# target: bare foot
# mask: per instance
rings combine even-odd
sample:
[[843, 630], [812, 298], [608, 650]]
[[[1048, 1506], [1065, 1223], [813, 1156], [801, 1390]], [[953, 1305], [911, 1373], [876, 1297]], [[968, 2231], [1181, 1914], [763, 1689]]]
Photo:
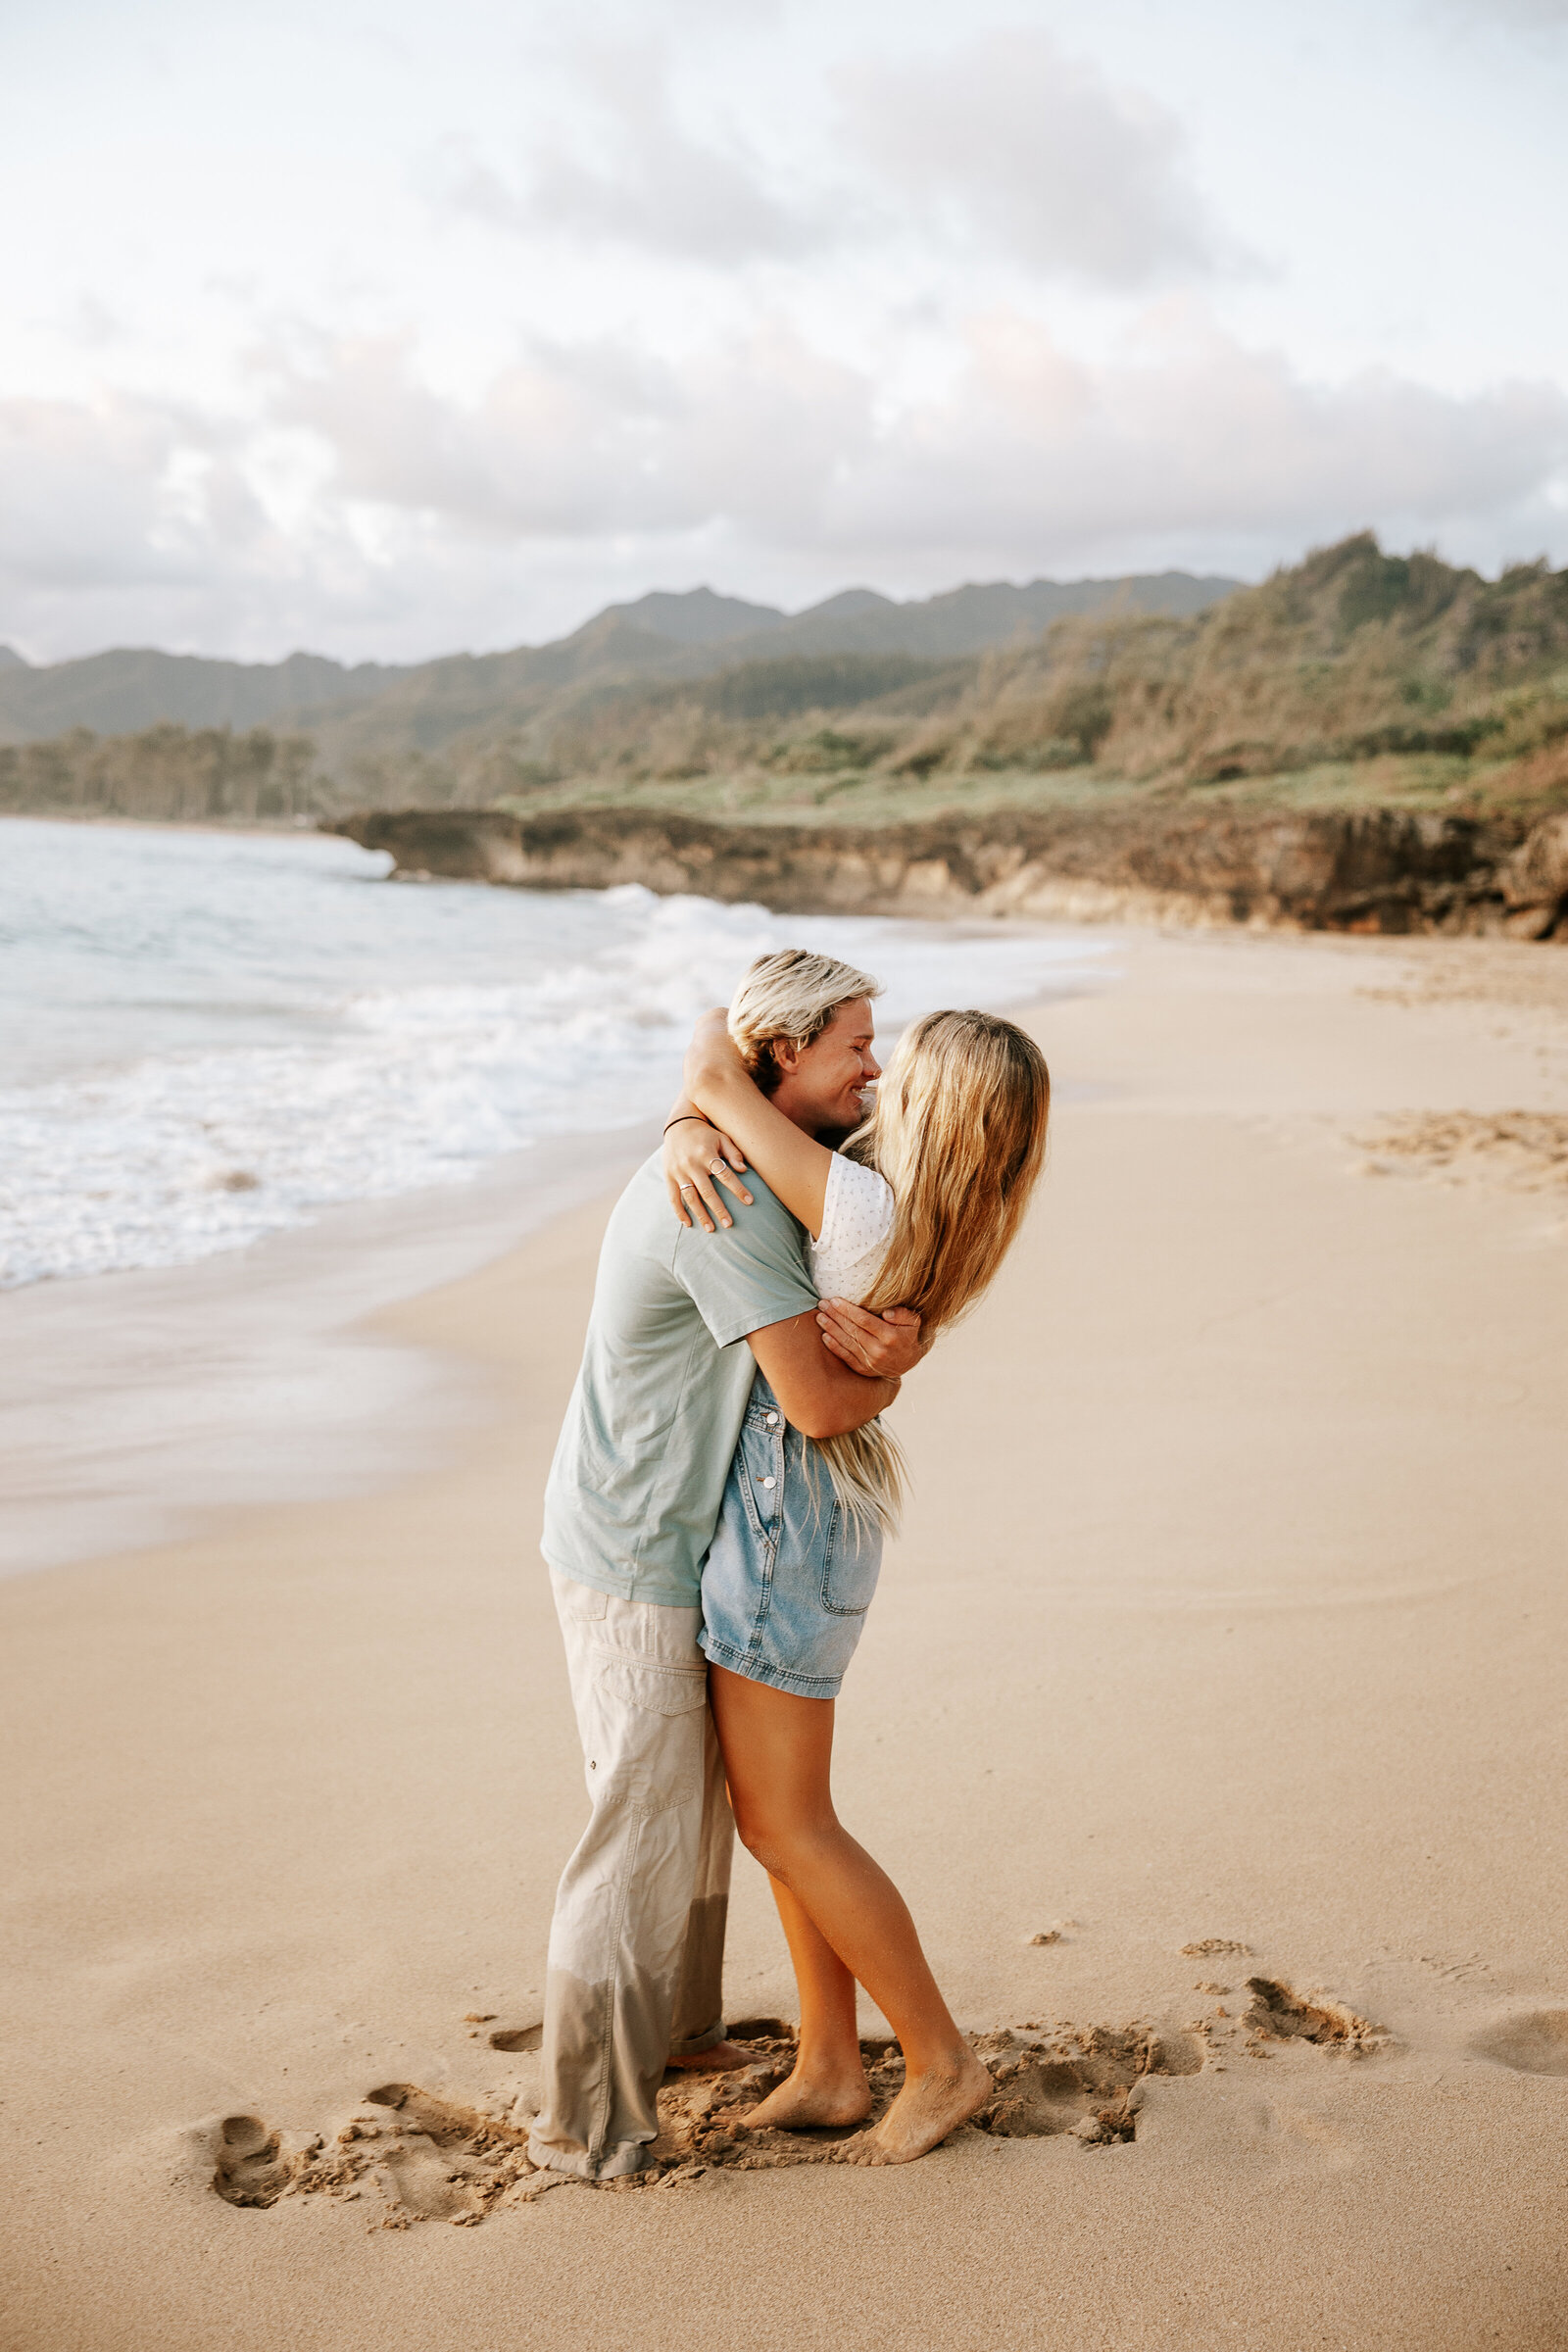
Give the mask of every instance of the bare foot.
[[758, 2063], [756, 2052], [737, 2042], [722, 2040], [697, 2053], [668, 2055], [666, 2068], [697, 2074], [714, 2073], [738, 2070]]
[[988, 2069], [965, 2047], [951, 2064], [908, 2079], [880, 2124], [839, 2153], [842, 2162], [869, 2166], [901, 2164], [925, 2155], [993, 2097], [996, 2088]]
[[861, 2121], [871, 2108], [871, 2093], [862, 2069], [828, 2079], [808, 2077], [799, 2068], [763, 2101], [732, 2120], [734, 2129], [751, 2131], [777, 2130], [791, 2131], [823, 2126], [849, 2126]]

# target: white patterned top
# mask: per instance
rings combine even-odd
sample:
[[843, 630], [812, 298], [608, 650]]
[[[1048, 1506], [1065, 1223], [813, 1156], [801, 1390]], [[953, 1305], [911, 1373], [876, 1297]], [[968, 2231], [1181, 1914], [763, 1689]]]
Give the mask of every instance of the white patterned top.
[[841, 1297], [858, 1305], [872, 1289], [884, 1257], [895, 1215], [895, 1196], [882, 1174], [835, 1152], [832, 1156], [826, 1185], [821, 1233], [807, 1245], [808, 1267], [820, 1297]]

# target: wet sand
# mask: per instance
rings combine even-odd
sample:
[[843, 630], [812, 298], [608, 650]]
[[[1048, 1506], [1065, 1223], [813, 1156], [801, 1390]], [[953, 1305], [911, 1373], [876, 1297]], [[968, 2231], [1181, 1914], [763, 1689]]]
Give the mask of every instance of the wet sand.
[[225, 1504], [329, 1497], [383, 1489], [389, 1475], [449, 1459], [454, 1442], [484, 1406], [463, 1352], [439, 1354], [374, 1323], [378, 1311], [489, 1264], [607, 1180], [622, 1181], [659, 1139], [657, 1124], [624, 1133], [550, 1140], [496, 1160], [470, 1183], [330, 1208], [303, 1227], [191, 1263], [34, 1285], [0, 1295], [0, 1577], [197, 1533]]
[[[462, 1359], [474, 1428], [460, 1455], [363, 1496], [231, 1511], [193, 1541], [17, 1578], [0, 1590], [7, 1835], [4, 2342], [30, 2352], [395, 2347], [957, 2346], [1558, 2348], [1568, 2337], [1568, 1887], [1563, 1820], [1568, 1259], [1568, 956], [1548, 948], [1149, 938], [1127, 949], [1123, 986], [1032, 1015], [1064, 1092], [1041, 1206], [994, 1297], [908, 1385], [898, 1415], [919, 1487], [840, 1707], [840, 1809], [905, 1886], [956, 2012], [1000, 2077], [992, 2122], [902, 2172], [735, 2159], [720, 2112], [675, 2087], [666, 2185], [603, 2192], [504, 2177], [530, 2083], [552, 1885], [584, 1809], [567, 1698], [536, 1541], [541, 1487], [584, 1322], [604, 1201], [577, 1208], [499, 1261], [378, 1318], [377, 1333]], [[741, 1859], [729, 1949], [732, 2015], [788, 2019], [789, 1977], [760, 1872]], [[229, 2204], [271, 2176], [320, 2137], [317, 2192]]]

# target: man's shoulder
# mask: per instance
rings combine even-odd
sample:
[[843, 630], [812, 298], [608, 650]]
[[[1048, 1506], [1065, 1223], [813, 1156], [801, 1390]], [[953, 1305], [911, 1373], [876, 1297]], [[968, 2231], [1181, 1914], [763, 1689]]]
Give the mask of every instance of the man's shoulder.
[[763, 1181], [748, 1170], [745, 1180], [754, 1200], [748, 1204], [724, 1195], [734, 1222], [709, 1233], [700, 1227], [678, 1227], [672, 1267], [673, 1279], [698, 1301], [710, 1328], [724, 1340], [797, 1313], [816, 1298], [806, 1261], [807, 1233]]
[[749, 1205], [725, 1195], [735, 1222], [710, 1233], [679, 1223], [667, 1198], [661, 1154], [656, 1152], [631, 1178], [612, 1210], [601, 1254], [592, 1324], [602, 1341], [613, 1334], [669, 1334], [678, 1328], [682, 1308], [696, 1310], [720, 1348], [756, 1329], [800, 1312], [816, 1298], [806, 1261], [806, 1232], [763, 1181], [748, 1173]]
[[657, 1151], [632, 1175], [614, 1204], [606, 1231], [606, 1247], [613, 1251], [650, 1255], [667, 1268], [673, 1265], [681, 1245], [714, 1244], [722, 1248], [738, 1238], [743, 1248], [748, 1240], [803, 1244], [806, 1231], [759, 1174], [748, 1168], [743, 1181], [754, 1200], [747, 1205], [725, 1191], [723, 1195], [735, 1224], [708, 1234], [700, 1227], [684, 1227], [675, 1216], [665, 1189], [662, 1152]]
[[657, 1152], [634, 1171], [617, 1200], [612, 1212], [612, 1222], [632, 1226], [651, 1221], [657, 1208], [662, 1208], [665, 1219], [673, 1223], [673, 1217], [663, 1191], [662, 1154]]
[[647, 1277], [669, 1280], [679, 1289], [751, 1266], [804, 1267], [807, 1233], [761, 1177], [749, 1168], [744, 1179], [753, 1200], [745, 1204], [726, 1191], [722, 1196], [734, 1221], [710, 1233], [699, 1226], [683, 1226], [675, 1216], [665, 1189], [662, 1152], [656, 1152], [631, 1177], [615, 1204], [607, 1227], [601, 1264], [614, 1267], [617, 1280], [625, 1280], [636, 1263]]
[[724, 1188], [717, 1188], [734, 1221], [730, 1228], [718, 1227], [710, 1235], [700, 1227], [676, 1227], [686, 1244], [711, 1243], [733, 1248], [763, 1236], [797, 1246], [805, 1241], [805, 1229], [757, 1171], [748, 1167], [742, 1180], [753, 1199], [748, 1205]]

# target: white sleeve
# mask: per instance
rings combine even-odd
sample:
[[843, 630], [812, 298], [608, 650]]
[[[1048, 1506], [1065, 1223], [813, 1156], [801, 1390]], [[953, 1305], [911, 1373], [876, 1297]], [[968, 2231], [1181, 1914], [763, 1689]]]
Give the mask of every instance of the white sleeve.
[[894, 1221], [895, 1200], [891, 1187], [878, 1172], [835, 1152], [829, 1167], [820, 1234], [808, 1250], [810, 1266], [819, 1296], [842, 1296], [858, 1303], [873, 1286]]

